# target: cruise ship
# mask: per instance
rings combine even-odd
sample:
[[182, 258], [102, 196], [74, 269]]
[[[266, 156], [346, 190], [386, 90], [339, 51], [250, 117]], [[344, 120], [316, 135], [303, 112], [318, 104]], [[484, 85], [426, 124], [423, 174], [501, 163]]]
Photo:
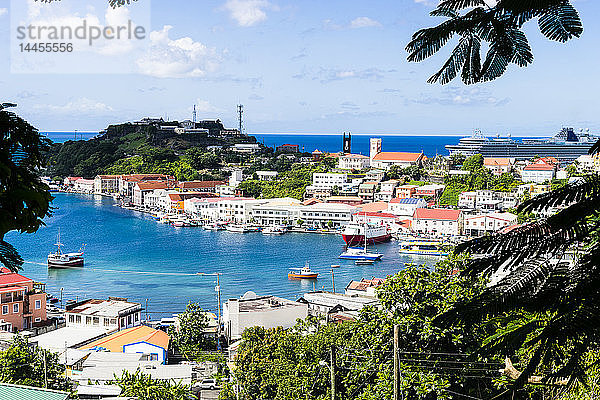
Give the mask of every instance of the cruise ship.
[[573, 161], [582, 155], [588, 154], [589, 150], [600, 138], [590, 134], [589, 129], [575, 133], [574, 128], [563, 128], [560, 132], [551, 138], [523, 138], [520, 142], [513, 139], [509, 136], [504, 138], [498, 136], [493, 138], [486, 137], [478, 130], [471, 136], [460, 139], [459, 144], [445, 146], [451, 155], [461, 153], [467, 156], [481, 154], [485, 157], [496, 157], [513, 158], [517, 160], [527, 160], [536, 156], [545, 157], [552, 156], [561, 161]]

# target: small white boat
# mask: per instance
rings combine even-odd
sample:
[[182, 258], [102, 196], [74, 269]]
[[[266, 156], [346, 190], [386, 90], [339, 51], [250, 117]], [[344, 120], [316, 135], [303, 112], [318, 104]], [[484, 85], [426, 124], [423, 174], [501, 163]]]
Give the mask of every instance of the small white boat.
[[203, 229], [213, 231], [218, 231], [226, 229], [221, 225], [216, 223], [211, 223], [213, 224], [205, 224], [203, 227]]
[[57, 250], [55, 253], [50, 253], [47, 258], [47, 264], [48, 268], [66, 268], [83, 267], [84, 263], [84, 257], [83, 246], [79, 252], [63, 253], [61, 248], [62, 244], [60, 241], [60, 231], [57, 237], [57, 244], [56, 242]]
[[245, 233], [250, 232], [247, 227], [246, 227], [242, 225], [227, 225], [225, 229], [230, 232], [241, 233]]
[[283, 228], [275, 227], [270, 227], [272, 226], [261, 229], [263, 234], [268, 234], [281, 235], [285, 233], [285, 230], [281, 229]]
[[349, 248], [339, 256], [340, 259], [359, 260], [370, 260], [374, 261], [379, 260], [383, 257], [383, 254], [369, 252], [365, 249], [361, 248]]
[[375, 262], [375, 260], [367, 259], [357, 259], [356, 261], [355, 259], [355, 264], [358, 265], [373, 265]]
[[300, 268], [290, 268], [289, 272], [288, 273], [288, 279], [317, 279], [319, 273], [311, 271], [310, 268], [307, 263], [306, 267]]

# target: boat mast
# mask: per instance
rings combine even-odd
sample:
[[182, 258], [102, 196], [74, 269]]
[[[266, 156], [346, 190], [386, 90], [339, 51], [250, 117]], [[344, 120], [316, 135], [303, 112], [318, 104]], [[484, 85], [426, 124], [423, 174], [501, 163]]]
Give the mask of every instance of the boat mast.
[[58, 233], [57, 237], [57, 241], [56, 246], [58, 247], [57, 254], [62, 254], [61, 247], [62, 244], [60, 240], [60, 227]]

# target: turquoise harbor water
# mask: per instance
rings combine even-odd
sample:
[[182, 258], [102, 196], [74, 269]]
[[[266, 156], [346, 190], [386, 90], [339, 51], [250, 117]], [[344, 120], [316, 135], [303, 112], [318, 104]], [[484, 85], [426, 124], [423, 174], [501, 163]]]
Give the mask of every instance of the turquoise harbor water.
[[[53, 216], [46, 220], [46, 225], [34, 234], [9, 233], [5, 239], [15, 246], [26, 261], [23, 274], [37, 281], [46, 282], [48, 292], [58, 297], [63, 287], [63, 299], [104, 298], [111, 296], [120, 296], [144, 303], [148, 298], [148, 308], [151, 318], [155, 319], [183, 310], [188, 301], [200, 302], [205, 309], [216, 310], [215, 276], [160, 275], [156, 273], [193, 274], [199, 272], [221, 272], [222, 301], [239, 296], [249, 290], [262, 294], [270, 294], [295, 299], [313, 289], [313, 281], [288, 281], [287, 272], [289, 267], [300, 267], [309, 262], [312, 269], [320, 273], [314, 287], [331, 290], [332, 285], [330, 264], [338, 264], [342, 266], [334, 270], [336, 291], [341, 292], [350, 280], [365, 277], [385, 277], [402, 269], [405, 263], [418, 261], [398, 254], [397, 242], [378, 245], [376, 249], [384, 254], [383, 260], [371, 266], [356, 266], [353, 262], [337, 259], [345, 244], [339, 235], [329, 235], [290, 233], [280, 236], [264, 235], [260, 233], [237, 234], [224, 231], [215, 232], [194, 228], [179, 228], [157, 223], [148, 215], [116, 207], [112, 199], [105, 197], [55, 193]], [[48, 270], [45, 263], [47, 254], [55, 249], [56, 236], [60, 229], [65, 251], [77, 251], [82, 243], [86, 244], [86, 265], [83, 269], [60, 270]]]

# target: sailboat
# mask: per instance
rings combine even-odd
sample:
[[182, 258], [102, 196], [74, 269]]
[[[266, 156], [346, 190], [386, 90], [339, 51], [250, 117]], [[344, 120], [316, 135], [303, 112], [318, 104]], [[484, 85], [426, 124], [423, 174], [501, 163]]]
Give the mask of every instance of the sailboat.
[[83, 267], [84, 263], [84, 257], [83, 246], [79, 252], [63, 253], [61, 248], [62, 244], [60, 240], [60, 230], [57, 237], [57, 243], [55, 244], [57, 247], [57, 251], [49, 254], [47, 260], [47, 264], [48, 268], [64, 268]]
[[[375, 253], [368, 252], [367, 247], [367, 239], [365, 235], [364, 248], [350, 247], [338, 257], [341, 259], [360, 260], [365, 260], [374, 261], [382, 259], [383, 254]], [[365, 233], [367, 228], [366, 217], [365, 219]]]

